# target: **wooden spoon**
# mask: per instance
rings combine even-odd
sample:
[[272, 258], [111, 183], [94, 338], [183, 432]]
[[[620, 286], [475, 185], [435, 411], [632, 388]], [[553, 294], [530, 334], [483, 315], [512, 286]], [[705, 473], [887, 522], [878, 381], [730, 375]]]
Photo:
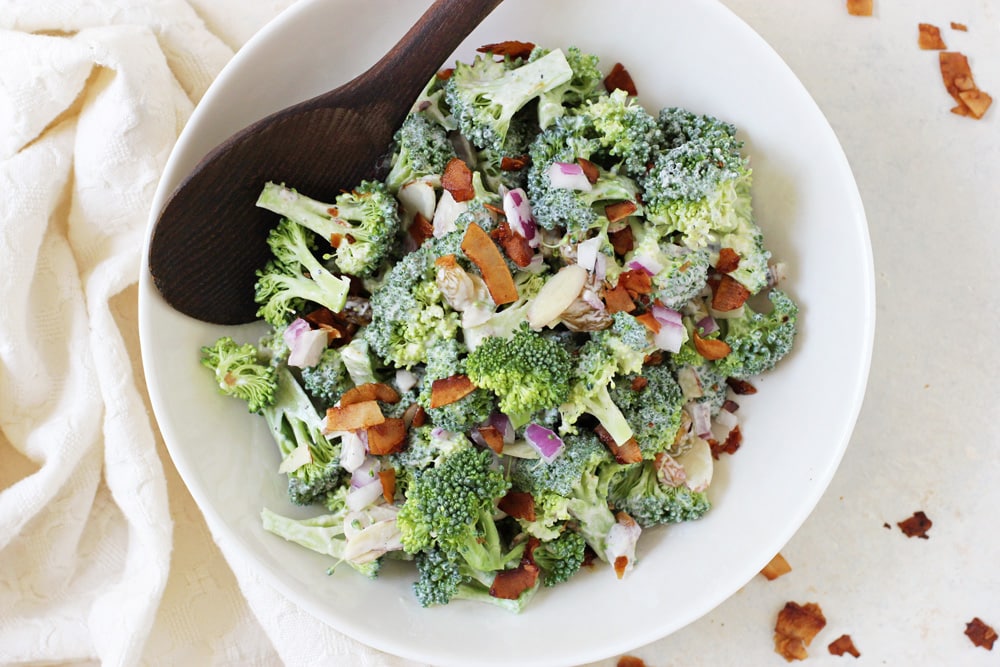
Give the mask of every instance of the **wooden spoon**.
[[376, 175], [376, 166], [387, 151], [394, 133], [429, 80], [471, 31], [485, 19], [502, 0], [437, 0], [391, 51], [367, 71], [341, 87], [275, 113], [243, 129], [209, 152], [170, 196], [153, 229], [149, 251], [149, 267], [154, 283], [166, 301], [177, 310], [205, 322], [235, 324], [257, 320], [254, 298], [255, 271], [265, 264], [270, 254], [265, 237], [275, 222], [274, 214], [254, 206], [265, 181], [282, 182], [322, 201], [332, 201], [338, 193]]

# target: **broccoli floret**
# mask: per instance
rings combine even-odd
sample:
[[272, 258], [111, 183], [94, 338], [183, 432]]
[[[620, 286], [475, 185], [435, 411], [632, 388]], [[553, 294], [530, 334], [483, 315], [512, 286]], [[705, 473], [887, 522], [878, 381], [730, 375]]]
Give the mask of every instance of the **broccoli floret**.
[[625, 416], [612, 399], [610, 392], [615, 376], [618, 371], [618, 360], [612, 347], [605, 344], [601, 338], [592, 338], [586, 342], [580, 350], [577, 358], [570, 390], [566, 400], [559, 408], [562, 419], [561, 432], [570, 433], [576, 430], [575, 424], [583, 413], [590, 414], [597, 419], [616, 443], [623, 444], [633, 436], [633, 431]]
[[514, 274], [515, 285], [517, 289], [518, 299], [514, 302], [504, 306], [483, 322], [463, 328], [463, 342], [470, 351], [478, 347], [486, 337], [494, 337], [509, 338], [526, 320], [528, 307], [543, 285], [550, 274], [544, 271], [533, 273], [519, 271]]
[[711, 507], [706, 493], [693, 491], [684, 485], [673, 487], [660, 482], [655, 462], [647, 460], [627, 467], [616, 476], [610, 487], [609, 496], [615, 508], [624, 511], [643, 527], [696, 520], [702, 517]]
[[465, 374], [464, 347], [454, 338], [440, 343], [429, 350], [427, 366], [424, 373], [422, 389], [417, 401], [424, 407], [432, 424], [448, 431], [465, 432], [485, 422], [490, 416], [494, 409], [493, 395], [488, 391], [479, 387], [457, 401], [440, 407], [431, 407], [431, 392], [434, 381], [452, 376]]
[[[682, 412], [686, 400], [669, 367], [665, 365], [644, 367], [641, 374], [624, 376], [611, 392], [611, 399], [619, 406], [634, 430], [634, 435], [644, 458], [651, 459], [661, 452], [668, 450], [674, 442], [681, 424]], [[635, 380], [640, 377], [645, 380], [640, 389], [632, 389], [638, 385]]]
[[489, 148], [499, 153], [503, 150], [511, 120], [518, 111], [537, 96], [570, 80], [574, 73], [562, 51], [556, 50], [543, 57], [526, 64], [516, 65], [508, 61], [496, 61], [489, 55], [476, 57], [472, 63], [457, 63], [445, 86], [445, 97], [463, 135], [479, 148]]
[[450, 307], [436, 284], [436, 259], [444, 255], [460, 253], [461, 233], [454, 232], [439, 239], [429, 239], [416, 250], [406, 255], [389, 270], [381, 284], [371, 297], [372, 321], [364, 330], [364, 338], [379, 357], [394, 366], [408, 369], [420, 363], [426, 363], [429, 350], [440, 342], [454, 338], [459, 328], [459, 314]]
[[608, 223], [603, 207], [617, 202], [628, 201], [639, 205], [639, 188], [635, 181], [624, 175], [598, 168], [598, 178], [589, 190], [578, 190], [552, 186], [547, 170], [550, 164], [536, 166], [547, 171], [535, 180], [537, 186], [531, 190], [529, 196], [532, 202], [532, 213], [539, 225], [547, 229], [564, 228], [575, 236], [574, 241], [583, 240], [590, 232], [605, 229]]
[[711, 253], [705, 248], [692, 249], [664, 240], [659, 234], [656, 226], [645, 226], [633, 225], [635, 243], [632, 251], [626, 254], [623, 262], [650, 260], [661, 267], [652, 277], [654, 291], [651, 296], [669, 308], [679, 310], [699, 294], [706, 287], [711, 263]]
[[273, 257], [264, 268], [256, 271], [255, 300], [260, 307], [257, 314], [274, 327], [281, 327], [291, 321], [296, 313], [303, 310], [307, 302], [318, 303], [337, 313], [344, 307], [350, 284], [346, 278], [333, 275], [313, 253], [316, 248], [315, 235], [287, 218], [283, 218], [270, 232], [267, 239]]
[[306, 392], [287, 368], [280, 368], [277, 372], [277, 382], [274, 402], [261, 410], [283, 459], [301, 447], [308, 448], [309, 462], [288, 473], [290, 499], [294, 504], [305, 505], [316, 502], [342, 483], [344, 472], [340, 465], [340, 444], [325, 437], [320, 426], [321, 418]]
[[724, 376], [744, 379], [761, 374], [771, 369], [791, 350], [797, 329], [798, 307], [788, 294], [778, 289], [772, 289], [768, 295], [772, 308], [771, 313], [754, 312], [748, 304], [744, 304], [744, 314], [740, 317], [723, 320], [723, 332], [721, 337], [731, 348], [730, 354], [715, 362], [715, 369]]
[[543, 586], [549, 587], [565, 582], [579, 571], [584, 561], [585, 555], [586, 542], [581, 534], [571, 531], [565, 531], [553, 540], [542, 542], [531, 551], [533, 562], [541, 569]]
[[518, 426], [526, 424], [532, 414], [560, 405], [569, 396], [570, 378], [573, 366], [569, 353], [554, 341], [533, 331], [525, 323], [508, 338], [489, 336], [467, 356], [466, 373], [475, 385], [493, 391], [499, 399], [499, 408]]
[[[570, 46], [566, 51], [565, 55], [573, 73], [569, 81], [539, 96], [537, 108], [538, 125], [543, 129], [549, 127], [555, 119], [565, 115], [569, 109], [576, 109], [589, 101], [599, 97], [605, 92], [602, 85], [604, 76], [598, 67], [599, 59], [596, 55], [584, 53], [579, 48]], [[550, 50], [537, 46], [529, 56], [529, 61], [534, 61], [548, 54]]]
[[646, 175], [647, 166], [658, 147], [663, 142], [663, 133], [656, 118], [623, 90], [619, 89], [589, 102], [582, 110], [590, 119], [599, 138], [603, 152], [615, 160], [617, 168], [623, 173], [635, 178], [640, 178]]
[[422, 606], [443, 605], [453, 600], [469, 600], [493, 604], [514, 613], [520, 613], [537, 590], [537, 585], [526, 590], [516, 599], [512, 600], [494, 597], [489, 592], [495, 574], [471, 570], [460, 560], [456, 560], [437, 548], [417, 554], [415, 561], [420, 578], [412, 585], [415, 595]]
[[323, 407], [333, 406], [339, 400], [341, 395], [355, 385], [350, 376], [338, 349], [327, 348], [322, 354], [317, 364], [313, 366], [302, 368], [301, 373], [304, 389]]
[[339, 269], [345, 273], [361, 277], [369, 276], [375, 273], [392, 245], [400, 226], [397, 202], [384, 184], [377, 181], [362, 181], [354, 190], [338, 195], [333, 204], [324, 203], [301, 194], [290, 188], [268, 182], [257, 200], [257, 205], [289, 218], [330, 242], [335, 249], [332, 256]]
[[408, 433], [406, 447], [400, 452], [390, 455], [390, 462], [397, 471], [405, 471], [410, 474], [419, 473], [427, 469], [438, 466], [447, 458], [459, 451], [473, 447], [471, 441], [462, 433], [457, 433], [435, 428], [429, 425], [411, 428]]
[[445, 101], [445, 80], [435, 73], [430, 79], [416, 100], [411, 108], [411, 113], [421, 113], [429, 118], [449, 132], [457, 129], [457, 123], [451, 114]]
[[630, 314], [622, 311], [618, 311], [612, 315], [612, 323], [610, 327], [604, 330], [592, 333], [591, 338], [597, 343], [606, 348], [615, 361], [615, 372], [621, 374], [638, 373], [643, 367], [646, 357], [658, 349], [652, 344], [651, 335], [649, 329]]
[[390, 192], [395, 194], [403, 185], [418, 178], [442, 174], [449, 160], [457, 155], [445, 129], [422, 113], [410, 113], [394, 135], [394, 149], [390, 170], [384, 181]]
[[274, 402], [277, 385], [277, 376], [275, 368], [260, 358], [257, 348], [251, 343], [239, 344], [231, 337], [225, 336], [219, 338], [213, 345], [201, 347], [201, 364], [213, 372], [221, 393], [246, 401], [250, 412], [257, 413]]
[[529, 151], [530, 165], [528, 175], [528, 197], [533, 200], [541, 193], [550, 188], [546, 172], [553, 162], [564, 162], [571, 163], [581, 159], [589, 159], [601, 148], [588, 117], [580, 115], [570, 115], [556, 118], [553, 124], [537, 135], [531, 145]]

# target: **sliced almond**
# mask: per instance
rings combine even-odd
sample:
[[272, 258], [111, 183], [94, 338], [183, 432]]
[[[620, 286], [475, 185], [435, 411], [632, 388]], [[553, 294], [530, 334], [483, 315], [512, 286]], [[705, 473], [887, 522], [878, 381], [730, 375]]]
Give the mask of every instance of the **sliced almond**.
[[535, 329], [540, 329], [555, 322], [558, 318], [579, 296], [587, 280], [588, 273], [586, 269], [576, 264], [568, 264], [547, 280], [528, 306], [526, 317], [530, 326]]

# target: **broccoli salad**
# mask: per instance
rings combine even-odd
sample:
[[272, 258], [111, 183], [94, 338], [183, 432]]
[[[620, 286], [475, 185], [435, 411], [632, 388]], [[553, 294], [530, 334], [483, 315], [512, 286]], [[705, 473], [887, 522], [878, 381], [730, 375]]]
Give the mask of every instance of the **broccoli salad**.
[[276, 473], [287, 476], [289, 501], [316, 508], [313, 518], [293, 519], [266, 507], [261, 516], [266, 531], [331, 557], [331, 568], [346, 566], [374, 579], [389, 559], [412, 563], [415, 599], [424, 607], [470, 598], [519, 612], [539, 589], [568, 581], [582, 569], [604, 568], [621, 579], [636, 565], [636, 545], [644, 530], [699, 519], [710, 509], [708, 490], [718, 457], [739, 447], [738, 396], [755, 391], [750, 380], [774, 367], [792, 348], [799, 309], [779, 286], [782, 265], [773, 263], [751, 209], [751, 168], [732, 124], [678, 107], [651, 112], [642, 106], [627, 71], [618, 65], [606, 76], [592, 54], [509, 41], [484, 47], [472, 62], [460, 62], [432, 78], [397, 132], [379, 174], [324, 203], [286, 184], [264, 183], [257, 205], [276, 214], [268, 240], [273, 258], [258, 271], [255, 297], [269, 332], [258, 341], [238, 342], [228, 335], [200, 350], [222, 393], [245, 401], [250, 412], [262, 416], [278, 448]]

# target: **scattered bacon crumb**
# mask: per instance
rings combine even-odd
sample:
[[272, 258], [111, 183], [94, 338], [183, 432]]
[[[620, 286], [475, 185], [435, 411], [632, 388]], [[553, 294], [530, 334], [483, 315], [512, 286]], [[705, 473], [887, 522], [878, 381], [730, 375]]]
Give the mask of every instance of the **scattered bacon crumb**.
[[714, 459], [718, 460], [722, 453], [732, 455], [738, 450], [742, 443], [742, 433], [738, 425], [733, 427], [727, 435], [726, 439], [721, 443], [713, 438], [706, 441], [709, 443], [711, 453]]
[[652, 293], [652, 280], [650, 274], [643, 270], [631, 270], [620, 273], [617, 285], [625, 288], [632, 299], [635, 299], [642, 295], [647, 295]]
[[729, 311], [734, 310], [742, 306], [751, 294], [749, 290], [739, 282], [726, 274], [723, 274], [713, 291], [712, 308], [718, 311]]
[[638, 95], [635, 84], [628, 70], [620, 63], [615, 63], [610, 71], [604, 80], [604, 85], [607, 92], [611, 93], [618, 89], [624, 90], [630, 96], [634, 97]]
[[476, 387], [467, 375], [461, 374], [439, 379], [433, 381], [431, 387], [430, 408], [436, 408], [451, 404], [472, 393]]
[[651, 311], [647, 311], [639, 315], [635, 318], [646, 327], [654, 335], [659, 332], [662, 327], [662, 325], [655, 317]]
[[352, 388], [346, 391], [340, 398], [339, 402], [341, 406], [346, 406], [358, 402], [376, 400], [385, 403], [395, 404], [399, 402], [401, 398], [398, 392], [390, 386], [382, 383], [366, 383]]
[[594, 184], [597, 182], [600, 176], [600, 171], [596, 164], [589, 160], [584, 158], [578, 158], [576, 161], [582, 170], [589, 183]]
[[637, 307], [623, 284], [620, 281], [614, 288], [606, 289], [604, 295], [605, 302], [608, 312], [612, 314], [616, 312], [633, 312]]
[[609, 240], [616, 255], [623, 256], [634, 249], [634, 236], [631, 226], [626, 226], [621, 229], [608, 234]]
[[377, 456], [387, 455], [399, 452], [404, 448], [406, 443], [407, 427], [402, 418], [386, 418], [382, 423], [371, 426], [367, 429], [367, 439], [368, 449], [371, 454]]
[[847, 634], [843, 634], [828, 645], [828, 651], [833, 655], [842, 656], [846, 653], [851, 655], [856, 658], [860, 657], [860, 653], [855, 646], [851, 637]]
[[394, 500], [396, 481], [396, 469], [391, 467], [378, 472], [379, 479], [383, 492], [383, 496], [387, 503], [392, 504]]
[[353, 431], [368, 428], [384, 422], [385, 418], [377, 401], [372, 399], [344, 406], [335, 406], [327, 409], [325, 433], [339, 431]]
[[605, 206], [605, 214], [610, 223], [617, 223], [631, 215], [638, 209], [637, 205], [633, 202], [629, 201], [623, 201]]
[[343, 345], [350, 341], [358, 329], [358, 324], [349, 321], [339, 313], [335, 313], [324, 307], [321, 307], [305, 315], [304, 319], [316, 328], [326, 331], [328, 345]]
[[488, 593], [493, 597], [504, 599], [516, 599], [525, 591], [531, 588], [536, 584], [539, 574], [539, 568], [534, 563], [522, 561], [517, 568], [500, 571], [496, 575]]
[[814, 603], [807, 603], [803, 605], [789, 601], [779, 613], [776, 622], [774, 639], [775, 651], [781, 655], [788, 661], [805, 659], [808, 655], [806, 649], [816, 635], [827, 623], [820, 607]]
[[646, 667], [645, 662], [638, 657], [626, 655], [619, 658], [616, 664], [616, 667]]
[[488, 447], [497, 454], [502, 454], [504, 443], [503, 436], [496, 427], [487, 425], [477, 428], [478, 432], [482, 437]]
[[618, 579], [622, 579], [624, 576], [628, 567], [628, 557], [623, 555], [622, 555], [615, 558], [613, 565], [614, 570]]
[[518, 171], [526, 167], [530, 160], [529, 155], [524, 155], [522, 156], [504, 156], [501, 158], [500, 169], [503, 171]]
[[954, 30], [958, 31], [967, 32], [969, 28], [965, 24], [956, 22], [951, 22], [950, 27]]
[[459, 158], [455, 157], [448, 162], [441, 177], [442, 188], [448, 191], [456, 202], [471, 201], [475, 196], [472, 173], [467, 164]]
[[996, 631], [990, 626], [985, 623], [979, 618], [975, 617], [971, 622], [967, 623], [965, 633], [975, 646], [983, 648], [987, 650], [992, 650], [994, 643], [998, 636]]
[[920, 49], [927, 50], [944, 50], [947, 48], [941, 36], [940, 30], [936, 25], [925, 23], [918, 23], [918, 44]]
[[519, 296], [509, 268], [500, 250], [486, 232], [475, 223], [471, 223], [467, 228], [461, 244], [461, 249], [474, 264], [478, 267], [489, 292], [494, 302], [498, 305], [515, 302]]
[[771, 581], [790, 572], [792, 568], [782, 554], [778, 553], [771, 560], [760, 572], [767, 580]]
[[527, 58], [535, 48], [535, 44], [530, 42], [524, 42], [513, 40], [509, 40], [501, 42], [483, 45], [476, 49], [481, 53], [489, 53], [496, 56], [507, 56], [513, 59], [522, 58]]
[[752, 395], [757, 392], [756, 387], [752, 384], [749, 381], [735, 378], [727, 378], [726, 383], [735, 394], [740, 395]]
[[976, 119], [982, 118], [992, 103], [992, 99], [990, 95], [978, 89], [973, 78], [967, 57], [959, 52], [940, 51], [939, 56], [939, 66], [945, 87], [958, 105], [950, 110], [957, 115], [970, 116]]
[[716, 271], [720, 273], [727, 274], [737, 269], [739, 265], [741, 257], [733, 248], [725, 247], [720, 250], [719, 257], [715, 267]]
[[619, 445], [610, 434], [602, 425], [599, 424], [593, 428], [595, 433], [601, 441], [608, 449], [617, 462], [622, 464], [637, 463], [642, 460], [642, 455], [637, 442], [634, 437]]
[[711, 361], [721, 359], [727, 356], [731, 351], [731, 347], [722, 340], [709, 338], [703, 338], [695, 328], [692, 332], [692, 336], [695, 349], [704, 359]]
[[923, 511], [917, 511], [910, 517], [897, 523], [900, 529], [909, 537], [917, 537], [923, 539], [930, 539], [926, 532], [932, 527], [932, 522]]
[[437, 79], [442, 80], [446, 80], [450, 79], [454, 72], [454, 68], [446, 68], [438, 71], [435, 75]]
[[847, 0], [846, 4], [848, 13], [855, 16], [872, 16], [873, 12], [873, 0]]
[[648, 378], [641, 376], [637, 376], [630, 382], [630, 387], [632, 391], [641, 391], [645, 389], [648, 385]]
[[498, 505], [499, 509], [515, 519], [523, 519], [527, 521], [534, 521], [536, 516], [533, 496], [529, 492], [513, 491], [509, 491], [499, 502]]
[[491, 234], [499, 244], [505, 253], [517, 266], [522, 268], [527, 266], [531, 263], [534, 253], [527, 239], [513, 231], [506, 220], [502, 218], [499, 222], [495, 231]]
[[422, 406], [418, 405], [413, 414], [411, 424], [413, 427], [417, 428], [424, 425], [427, 417], [426, 412]]
[[425, 216], [418, 212], [415, 216], [408, 229], [409, 236], [413, 241], [416, 247], [420, 247], [425, 241], [433, 236], [433, 224]]

